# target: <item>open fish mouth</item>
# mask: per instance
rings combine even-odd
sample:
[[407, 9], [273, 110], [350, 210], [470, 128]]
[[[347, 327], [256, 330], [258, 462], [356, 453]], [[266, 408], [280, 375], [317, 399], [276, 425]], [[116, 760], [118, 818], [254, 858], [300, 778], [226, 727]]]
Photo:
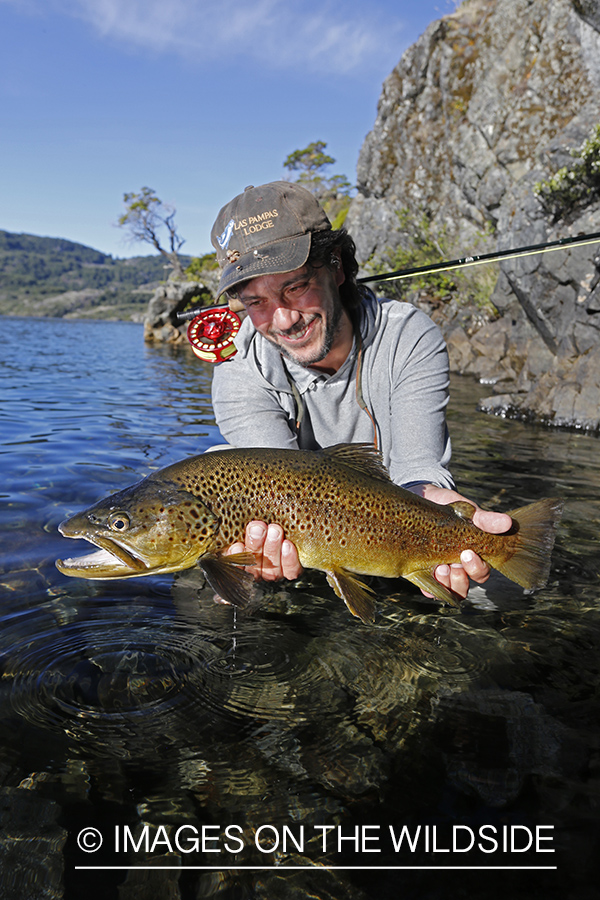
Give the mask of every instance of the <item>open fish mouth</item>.
[[153, 570], [145, 561], [133, 555], [131, 551], [109, 538], [83, 535], [73, 535], [66, 533], [61, 524], [58, 529], [64, 536], [77, 539], [86, 539], [100, 549], [78, 557], [56, 560], [56, 566], [61, 573], [69, 575], [84, 573], [86, 577], [106, 578], [148, 574]]

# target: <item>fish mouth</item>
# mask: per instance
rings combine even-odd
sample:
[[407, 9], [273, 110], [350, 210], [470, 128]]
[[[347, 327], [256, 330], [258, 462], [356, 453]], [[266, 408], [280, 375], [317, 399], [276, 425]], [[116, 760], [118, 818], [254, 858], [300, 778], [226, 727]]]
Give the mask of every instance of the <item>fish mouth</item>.
[[63, 536], [75, 539], [85, 539], [100, 549], [80, 557], [60, 559], [56, 560], [55, 565], [61, 573], [72, 576], [82, 576], [88, 578], [114, 578], [148, 574], [153, 571], [152, 567], [121, 544], [107, 537], [75, 534], [68, 534], [66, 521], [57, 527]]

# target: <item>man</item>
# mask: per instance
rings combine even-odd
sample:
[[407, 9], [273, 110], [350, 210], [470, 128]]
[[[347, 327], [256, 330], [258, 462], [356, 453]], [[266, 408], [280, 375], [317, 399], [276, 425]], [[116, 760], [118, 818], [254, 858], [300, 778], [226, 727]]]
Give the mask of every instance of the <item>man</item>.
[[[449, 381], [447, 351], [439, 330], [425, 314], [406, 302], [378, 301], [366, 287], [358, 285], [354, 242], [344, 230], [334, 232], [325, 213], [311, 193], [295, 183], [277, 182], [248, 188], [220, 211], [210, 236], [221, 268], [219, 294], [226, 292], [232, 306], [248, 313], [236, 339], [237, 355], [217, 368], [213, 380], [213, 407], [221, 433], [231, 445], [315, 449], [342, 442], [372, 442], [380, 449], [393, 481], [435, 502], [446, 504], [464, 498], [456, 492], [448, 469], [450, 445], [445, 418]], [[253, 521], [246, 530], [245, 545], [257, 558], [255, 576], [270, 580], [299, 577], [301, 570], [296, 549], [285, 537], [280, 525]], [[435, 579], [462, 597], [466, 597], [470, 578], [481, 583], [489, 577], [488, 565], [466, 548], [459, 564], [437, 566]], [[504, 532], [511, 526], [510, 516], [478, 509], [473, 522], [492, 534]], [[230, 553], [245, 549], [235, 544]]]

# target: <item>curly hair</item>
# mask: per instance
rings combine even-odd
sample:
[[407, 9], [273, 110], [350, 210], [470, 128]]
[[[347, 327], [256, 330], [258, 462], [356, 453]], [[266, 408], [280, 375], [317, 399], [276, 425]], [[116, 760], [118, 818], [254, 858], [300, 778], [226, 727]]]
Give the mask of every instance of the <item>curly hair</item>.
[[339, 290], [341, 302], [345, 309], [349, 312], [358, 308], [369, 293], [369, 289], [357, 283], [358, 263], [356, 259], [356, 244], [345, 228], [337, 230], [313, 232], [310, 252], [307, 261], [307, 267], [314, 269], [322, 266], [333, 267], [334, 251], [339, 251], [345, 278]]

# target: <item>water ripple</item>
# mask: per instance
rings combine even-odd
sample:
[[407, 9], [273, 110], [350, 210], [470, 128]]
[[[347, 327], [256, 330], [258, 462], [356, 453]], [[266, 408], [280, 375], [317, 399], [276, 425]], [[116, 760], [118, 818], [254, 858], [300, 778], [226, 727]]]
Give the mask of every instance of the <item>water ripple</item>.
[[[71, 738], [94, 748], [94, 752], [124, 754], [149, 752], [156, 744], [180, 746], [195, 738], [201, 728], [216, 738], [232, 729], [248, 727], [267, 720], [300, 721], [304, 715], [295, 712], [297, 696], [309, 692], [309, 685], [302, 686], [302, 664], [296, 661], [291, 637], [287, 639], [276, 630], [258, 636], [252, 624], [244, 631], [203, 631], [186, 623], [124, 608], [111, 610], [110, 619], [104, 614], [78, 619], [58, 627], [47, 615], [16, 616], [12, 634], [3, 635], [3, 645], [9, 648], [3, 658], [4, 673], [11, 678], [10, 699], [11, 709], [33, 726], [64, 732]], [[151, 741], [147, 752], [143, 749], [145, 740]]]

